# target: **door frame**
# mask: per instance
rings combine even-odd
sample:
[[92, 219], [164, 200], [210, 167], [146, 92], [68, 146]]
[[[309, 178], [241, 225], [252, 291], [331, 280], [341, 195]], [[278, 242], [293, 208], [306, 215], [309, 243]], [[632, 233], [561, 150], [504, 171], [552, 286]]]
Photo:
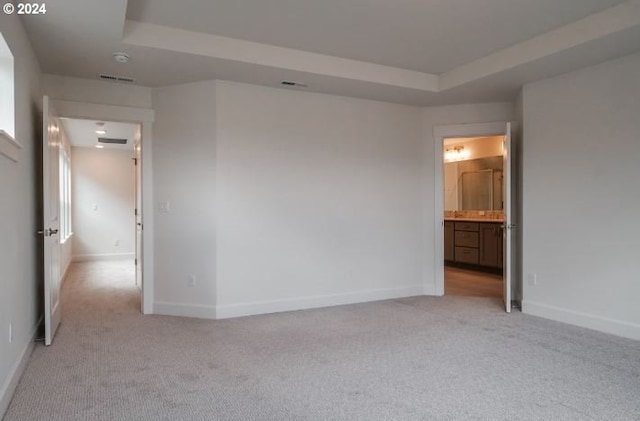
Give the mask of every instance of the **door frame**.
[[134, 149], [133, 153], [134, 171], [134, 188], [135, 194], [134, 215], [135, 219], [134, 223], [135, 237], [135, 283], [138, 288], [142, 290], [143, 286], [143, 275], [142, 237], [143, 233], [142, 212], [142, 184], [141, 169], [142, 133], [142, 128], [139, 123], [136, 128], [136, 133], [134, 139]]
[[[465, 124], [451, 125], [439, 125], [433, 127], [434, 151], [434, 255], [434, 296], [444, 296], [444, 196], [443, 155], [444, 139], [455, 137], [471, 137], [502, 136], [506, 135], [507, 122], [511, 124], [511, 136], [516, 131], [516, 122], [503, 121], [499, 122]], [[517, 215], [517, 210], [512, 207], [511, 212], [514, 219]], [[511, 285], [511, 300], [513, 300], [514, 292], [513, 285]], [[512, 181], [516, 175], [512, 167]], [[512, 247], [516, 247], [516, 243], [512, 242]], [[516, 278], [512, 275], [512, 283]], [[512, 252], [512, 257], [518, 254]], [[517, 183], [512, 183], [514, 188]]]
[[152, 157], [152, 125], [155, 114], [152, 109], [98, 104], [53, 99], [52, 101], [60, 117], [69, 118], [112, 121], [141, 124], [141, 164], [142, 207], [141, 211], [143, 224], [142, 243], [142, 270], [143, 276], [141, 300], [141, 310], [143, 314], [153, 314], [154, 292], [154, 261], [153, 186]]

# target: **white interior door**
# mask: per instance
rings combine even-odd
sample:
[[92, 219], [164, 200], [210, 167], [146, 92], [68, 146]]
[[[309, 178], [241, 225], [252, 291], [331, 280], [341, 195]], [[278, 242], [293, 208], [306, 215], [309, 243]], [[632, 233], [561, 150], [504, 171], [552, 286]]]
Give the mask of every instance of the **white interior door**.
[[43, 215], [43, 229], [39, 233], [43, 235], [44, 241], [44, 294], [45, 316], [45, 345], [51, 345], [55, 334], [61, 320], [60, 290], [61, 286], [60, 248], [59, 233], [60, 226], [59, 213], [60, 208], [59, 197], [59, 185], [60, 181], [59, 174], [60, 122], [50, 104], [49, 99], [46, 95], [43, 99]]
[[515, 255], [514, 230], [515, 229], [513, 200], [515, 199], [514, 191], [515, 183], [512, 179], [514, 174], [513, 162], [514, 158], [512, 143], [511, 128], [511, 124], [507, 122], [506, 133], [503, 139], [503, 155], [504, 193], [503, 191], [504, 214], [503, 237], [504, 237], [503, 252], [503, 266], [504, 300], [506, 312], [511, 312], [512, 293], [511, 289], [514, 271]]
[[138, 127], [134, 141], [135, 187], [135, 241], [136, 285], [141, 289], [143, 288], [142, 257], [142, 233], [143, 229], [142, 218], [142, 188], [141, 165], [141, 136], [140, 125]]

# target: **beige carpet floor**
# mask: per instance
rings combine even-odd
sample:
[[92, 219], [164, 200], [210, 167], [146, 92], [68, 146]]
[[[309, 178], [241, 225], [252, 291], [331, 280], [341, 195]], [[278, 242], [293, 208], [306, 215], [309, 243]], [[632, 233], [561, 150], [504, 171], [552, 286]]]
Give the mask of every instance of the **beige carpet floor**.
[[640, 343], [516, 313], [502, 313], [500, 299], [465, 297], [421, 297], [216, 321], [139, 314], [138, 293], [132, 284], [133, 266], [119, 262], [74, 264], [63, 290], [63, 321], [53, 346], [37, 345], [4, 420], [37, 420], [640, 420]]

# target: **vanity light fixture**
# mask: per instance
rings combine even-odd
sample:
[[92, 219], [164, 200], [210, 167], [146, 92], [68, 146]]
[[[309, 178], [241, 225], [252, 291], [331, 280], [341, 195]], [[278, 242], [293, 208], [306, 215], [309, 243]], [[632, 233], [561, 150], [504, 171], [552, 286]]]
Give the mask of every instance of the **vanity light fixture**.
[[445, 149], [444, 157], [445, 161], [451, 162], [452, 161], [458, 161], [463, 160], [469, 158], [470, 154], [468, 150], [465, 150], [464, 146], [453, 146]]
[[103, 149], [104, 147], [104, 145], [100, 145], [98, 144], [94, 146], [99, 149]]

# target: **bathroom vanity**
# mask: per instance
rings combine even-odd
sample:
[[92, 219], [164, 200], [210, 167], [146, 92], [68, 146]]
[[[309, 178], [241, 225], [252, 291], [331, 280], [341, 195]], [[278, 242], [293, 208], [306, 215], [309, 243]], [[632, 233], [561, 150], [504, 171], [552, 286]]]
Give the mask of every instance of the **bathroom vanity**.
[[455, 264], [472, 265], [486, 268], [501, 269], [503, 265], [503, 235], [502, 222], [494, 219], [479, 219], [445, 218], [444, 225], [444, 261]]

